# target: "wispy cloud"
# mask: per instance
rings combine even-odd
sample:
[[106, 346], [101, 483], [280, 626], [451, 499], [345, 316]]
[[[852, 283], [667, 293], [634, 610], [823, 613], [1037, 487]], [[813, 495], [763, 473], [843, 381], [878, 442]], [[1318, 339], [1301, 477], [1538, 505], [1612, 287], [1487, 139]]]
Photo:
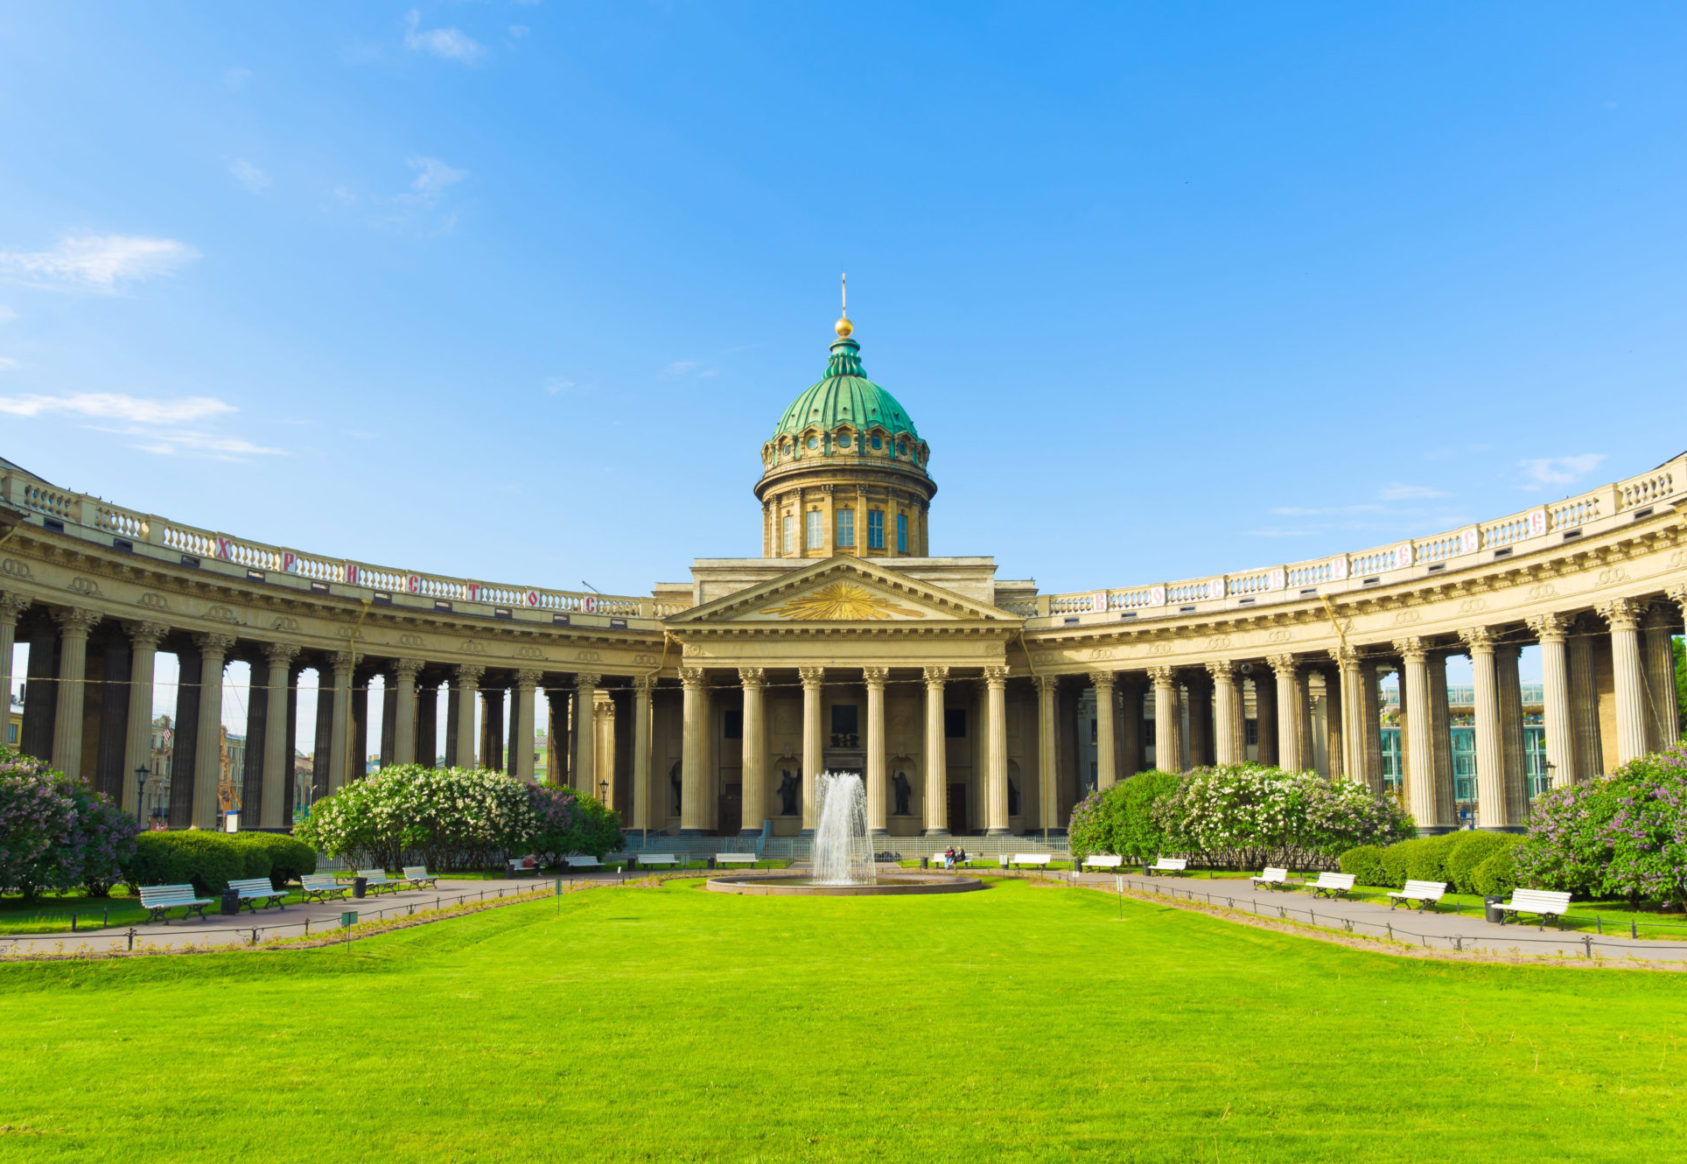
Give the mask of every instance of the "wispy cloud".
[[718, 369], [711, 367], [705, 367], [702, 362], [695, 360], [676, 360], [664, 367], [661, 374], [665, 377], [676, 378], [685, 377], [710, 378], [718, 375]]
[[0, 371], [10, 370], [17, 367], [18, 361], [10, 357], [0, 357]]
[[229, 164], [229, 171], [236, 181], [253, 193], [259, 193], [271, 185], [271, 178], [265, 171], [246, 159], [236, 159]]
[[1410, 504], [1414, 502], [1435, 502], [1450, 497], [1449, 493], [1427, 486], [1392, 482], [1379, 487], [1374, 500], [1331, 506], [1277, 506], [1268, 510], [1272, 516], [1295, 519], [1291, 524], [1275, 524], [1247, 531], [1247, 536], [1269, 538], [1295, 538], [1340, 533], [1366, 537], [1388, 538], [1416, 532], [1455, 527], [1467, 523], [1465, 517], [1444, 505]]
[[65, 413], [91, 419], [119, 420], [142, 424], [180, 424], [236, 412], [235, 407], [219, 399], [207, 397], [190, 397], [170, 399], [145, 399], [120, 394], [86, 393], [63, 396], [29, 395], [17, 397], [0, 397], [0, 413], [28, 417]]
[[469, 65], [477, 64], [486, 55], [486, 48], [456, 27], [421, 28], [419, 11], [411, 8], [406, 15], [405, 47], [410, 51], [423, 53], [442, 59]]
[[0, 303], [0, 327], [13, 321], [17, 318], [17, 314], [13, 309], [6, 305]]
[[1525, 490], [1536, 491], [1574, 484], [1589, 475], [1607, 459], [1605, 454], [1584, 453], [1570, 456], [1526, 459], [1517, 462], [1524, 477], [1518, 487]]
[[286, 455], [285, 450], [261, 446], [243, 438], [191, 430], [175, 429], [156, 432], [135, 432], [140, 439], [130, 445], [133, 449], [161, 456], [195, 456], [224, 461], [238, 461], [250, 456]]
[[1426, 486], [1400, 483], [1390, 483], [1382, 488], [1378, 497], [1385, 502], [1408, 500], [1421, 500], [1442, 499], [1452, 496], [1446, 491]]
[[468, 171], [454, 168], [437, 158], [425, 156], [413, 156], [407, 159], [407, 164], [415, 173], [408, 193], [400, 196], [400, 201], [407, 201], [413, 204], [429, 207], [436, 206], [448, 188], [460, 182], [468, 176]]
[[113, 293], [122, 285], [157, 276], [170, 275], [199, 256], [194, 248], [178, 240], [140, 236], [110, 235], [70, 235], [51, 250], [28, 252], [0, 252], [0, 276], [38, 287], [62, 290]]
[[226, 68], [222, 75], [222, 81], [225, 88], [231, 91], [239, 91], [245, 88], [253, 76], [252, 70], [244, 67], [235, 66]]

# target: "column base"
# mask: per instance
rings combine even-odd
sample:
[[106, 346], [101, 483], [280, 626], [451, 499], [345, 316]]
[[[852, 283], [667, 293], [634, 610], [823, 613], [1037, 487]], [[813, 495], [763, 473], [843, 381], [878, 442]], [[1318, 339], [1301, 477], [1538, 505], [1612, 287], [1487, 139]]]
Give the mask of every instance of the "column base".
[[890, 836], [888, 828], [882, 827], [874, 827], [868, 829], [868, 835], [873, 836]]
[[742, 838], [759, 837], [762, 835], [762, 828], [750, 828], [746, 827], [741, 829], [738, 836]]
[[800, 838], [807, 838], [812, 839], [815, 835], [816, 830], [811, 827], [807, 827], [800, 830], [797, 836]]
[[709, 831], [703, 828], [691, 827], [682, 827], [673, 835], [684, 838], [699, 837], [709, 835]]
[[989, 836], [1008, 836], [1012, 835], [1010, 829], [1003, 827], [1001, 828], [987, 828], [982, 835]]
[[1421, 837], [1445, 835], [1457, 830], [1452, 826], [1419, 826], [1417, 829], [1417, 835]]
[[926, 837], [947, 837], [952, 835], [949, 829], [945, 828], [928, 828], [923, 830], [922, 835]]
[[1477, 825], [1477, 831], [1500, 833], [1523, 834], [1527, 831], [1526, 826], [1516, 825]]

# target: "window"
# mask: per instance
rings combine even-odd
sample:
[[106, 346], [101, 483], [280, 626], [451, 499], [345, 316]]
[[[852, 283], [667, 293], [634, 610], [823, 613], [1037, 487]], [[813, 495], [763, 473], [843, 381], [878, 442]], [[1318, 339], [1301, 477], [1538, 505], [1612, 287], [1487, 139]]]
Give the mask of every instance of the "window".
[[949, 739], [965, 739], [967, 734], [967, 713], [965, 708], [957, 708], [945, 707], [944, 714], [945, 737]]
[[814, 450], [818, 448], [819, 444], [819, 440], [817, 436], [811, 435], [807, 438], [806, 447], [810, 450]]
[[791, 554], [794, 549], [794, 517], [790, 514], [785, 514], [782, 519], [782, 544], [784, 554]]
[[806, 549], [819, 549], [822, 545], [822, 516], [819, 510], [811, 510], [806, 515]]
[[1544, 726], [1526, 725], [1524, 729], [1525, 745], [1526, 778], [1529, 798], [1531, 802], [1550, 789], [1550, 774], [1546, 764], [1545, 733]]
[[858, 706], [853, 704], [833, 704], [831, 708], [831, 746], [837, 748], [855, 748], [860, 746], [859, 735], [859, 715]]
[[837, 529], [836, 545], [841, 548], [846, 547], [854, 547], [855, 541], [854, 513], [852, 509], [841, 509], [836, 513]]
[[1474, 801], [1476, 793], [1475, 735], [1473, 727], [1463, 726], [1449, 727], [1453, 763], [1454, 791], [1455, 799], [1459, 801]]
[[1382, 766], [1382, 776], [1385, 787], [1391, 791], [1399, 791], [1403, 777], [1403, 769], [1401, 743], [1401, 730], [1397, 727], [1383, 727], [1380, 732], [1380, 747]]
[[898, 513], [896, 522], [897, 532], [897, 552], [902, 553], [908, 553], [908, 522], [907, 515]]
[[741, 740], [743, 736], [743, 717], [742, 710], [738, 708], [724, 708], [723, 713], [723, 740]]
[[1250, 746], [1257, 746], [1259, 742], [1259, 721], [1255, 719], [1248, 719], [1244, 721], [1245, 727], [1245, 745]]
[[881, 435], [875, 434], [871, 438], [871, 446], [874, 451], [880, 451], [883, 446], [883, 441]]
[[884, 533], [884, 513], [879, 510], [870, 510], [868, 516], [868, 549], [884, 550], [885, 546]]
[[837, 440], [839, 447], [847, 449], [851, 447], [852, 439], [850, 434], [846, 431], [839, 434]]

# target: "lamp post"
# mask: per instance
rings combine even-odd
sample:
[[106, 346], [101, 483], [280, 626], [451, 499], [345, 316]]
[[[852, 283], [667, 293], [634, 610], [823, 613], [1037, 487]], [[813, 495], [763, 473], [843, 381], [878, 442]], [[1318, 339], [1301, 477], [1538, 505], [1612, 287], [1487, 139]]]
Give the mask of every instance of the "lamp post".
[[143, 764], [134, 771], [137, 779], [137, 806], [136, 813], [137, 823], [143, 826], [145, 825], [145, 787], [151, 771]]
[[606, 805], [607, 801], [608, 782], [604, 780], [600, 780], [599, 784], [600, 796], [600, 802]]

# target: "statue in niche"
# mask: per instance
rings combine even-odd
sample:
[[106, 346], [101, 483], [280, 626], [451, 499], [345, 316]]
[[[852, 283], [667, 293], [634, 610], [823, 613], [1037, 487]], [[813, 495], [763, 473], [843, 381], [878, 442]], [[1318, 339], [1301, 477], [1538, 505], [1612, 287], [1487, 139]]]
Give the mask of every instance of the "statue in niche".
[[674, 817], [680, 815], [682, 810], [683, 792], [681, 769], [681, 764], [677, 762], [671, 767], [670, 780], [672, 790], [673, 812]]
[[895, 815], [902, 816], [910, 815], [911, 784], [903, 771], [899, 770], [895, 773], [892, 783], [895, 799]]
[[781, 781], [778, 787], [777, 792], [781, 800], [781, 813], [785, 816], [794, 816], [799, 814], [798, 800], [801, 789], [800, 783], [787, 768], [781, 771]]
[[1009, 778], [1008, 785], [1008, 808], [1009, 816], [1016, 816], [1020, 814], [1020, 791], [1017, 783]]

